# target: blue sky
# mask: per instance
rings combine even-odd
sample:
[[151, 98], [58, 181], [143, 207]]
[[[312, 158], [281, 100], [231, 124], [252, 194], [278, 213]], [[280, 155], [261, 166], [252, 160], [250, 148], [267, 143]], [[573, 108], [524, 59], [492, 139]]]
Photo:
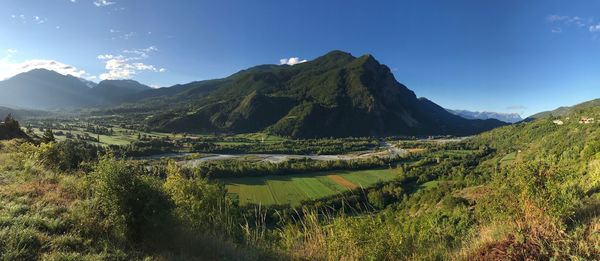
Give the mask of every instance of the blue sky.
[[355, 55], [370, 53], [392, 69], [397, 79], [422, 96], [448, 108], [521, 113], [525, 116], [536, 112], [600, 97], [600, 1], [524, 1], [516, 0], [480, 1], [364, 1], [282, 0], [248, 1], [84, 0], [3, 0], [0, 7], [0, 77], [7, 77], [26, 68], [46, 67], [97, 81], [107, 78], [131, 78], [153, 86], [165, 86], [199, 80], [223, 77], [250, 66], [269, 63], [279, 63], [280, 59], [294, 57], [311, 60], [333, 49], [345, 50]]

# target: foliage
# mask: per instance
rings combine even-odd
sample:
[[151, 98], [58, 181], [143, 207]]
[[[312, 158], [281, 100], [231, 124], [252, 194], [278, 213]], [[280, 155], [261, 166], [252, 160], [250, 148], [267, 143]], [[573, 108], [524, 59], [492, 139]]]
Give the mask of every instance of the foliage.
[[43, 134], [41, 138], [41, 141], [45, 143], [47, 143], [54, 142], [55, 140], [54, 134], [52, 130], [50, 129], [46, 129]]
[[223, 185], [215, 184], [210, 184], [207, 179], [199, 177], [191, 179], [187, 177], [182, 169], [173, 162], [169, 162], [167, 169], [167, 177], [163, 186], [166, 192], [171, 198], [175, 205], [175, 214], [182, 220], [186, 227], [190, 227], [193, 231], [204, 232], [211, 232], [215, 235], [222, 235], [222, 233], [233, 236], [237, 220], [234, 203], [227, 196], [227, 192]]
[[167, 195], [162, 191], [160, 183], [152, 177], [144, 177], [140, 175], [140, 170], [129, 166], [124, 162], [107, 157], [100, 160], [92, 175], [94, 180], [94, 201], [98, 206], [98, 210], [101, 217], [101, 226], [111, 228], [111, 233], [115, 238], [125, 242], [140, 243], [147, 240], [153, 240], [160, 236], [165, 226], [169, 225], [173, 204]]
[[41, 144], [36, 156], [39, 161], [46, 166], [50, 168], [54, 168], [60, 171], [71, 171], [79, 169], [82, 164], [97, 162], [99, 154], [104, 154], [104, 148], [80, 141], [66, 140], [61, 142]]
[[18, 121], [13, 117], [11, 113], [9, 113], [0, 124], [0, 140], [3, 140], [17, 138], [27, 138], [27, 135], [20, 129], [20, 125]]
[[430, 101], [417, 98], [413, 92], [396, 80], [388, 67], [381, 64], [371, 55], [356, 57], [341, 51], [333, 51], [312, 61], [294, 66], [263, 65], [243, 70], [224, 79], [196, 82], [161, 91], [154, 91], [153, 99], [142, 100], [130, 107], [163, 108], [166, 103], [171, 110], [155, 114], [147, 119], [147, 126], [166, 132], [216, 133], [245, 133], [261, 131], [283, 136], [297, 138], [379, 136], [392, 135], [413, 135], [420, 136], [445, 134], [458, 135], [469, 135], [503, 125], [497, 120], [471, 121], [454, 115]]
[[[578, 123], [581, 117], [599, 117], [600, 109], [588, 108], [561, 117], [562, 126], [545, 119], [503, 127], [459, 142], [449, 143], [400, 141], [401, 146], [422, 149], [396, 161], [374, 159], [344, 162], [320, 162], [296, 160], [285, 163], [272, 163], [223, 161], [199, 164], [196, 169], [188, 169], [174, 162], [155, 161], [150, 169], [143, 161], [119, 160], [106, 156], [96, 159], [103, 150], [85, 143], [63, 142], [36, 145], [23, 140], [0, 142], [0, 251], [2, 259], [104, 259], [117, 260], [140, 259], [258, 259], [341, 260], [505, 260], [548, 259], [597, 260], [600, 256], [600, 132], [595, 124]], [[304, 201], [298, 206], [238, 206], [231, 196], [236, 193], [215, 181], [216, 177], [226, 177], [229, 181], [252, 179], [268, 184], [313, 170], [354, 169], [371, 169], [392, 164], [396, 179], [361, 189]], [[262, 147], [257, 142], [229, 137], [205, 137], [204, 142], [248, 149], [276, 149], [283, 144], [312, 147], [293, 150], [312, 150], [324, 144], [339, 144], [341, 140], [302, 140], [289, 143], [278, 139]], [[170, 139], [161, 139], [177, 148], [191, 148], [191, 144]], [[293, 187], [278, 182], [279, 195], [291, 194]], [[347, 175], [348, 182], [357, 182], [367, 177]], [[357, 148], [372, 142], [366, 140], [355, 140]], [[306, 187], [315, 187], [319, 184], [307, 182]], [[153, 140], [140, 137], [141, 141]]]

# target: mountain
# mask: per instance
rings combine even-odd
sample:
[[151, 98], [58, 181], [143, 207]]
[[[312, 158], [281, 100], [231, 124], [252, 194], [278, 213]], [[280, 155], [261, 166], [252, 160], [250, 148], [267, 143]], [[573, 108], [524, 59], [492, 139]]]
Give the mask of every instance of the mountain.
[[43, 69], [35, 69], [28, 72], [19, 74], [9, 79], [0, 82], [0, 104], [26, 108], [41, 109], [51, 109], [81, 107], [93, 103], [94, 99], [89, 93], [90, 88], [81, 79], [71, 76], [67, 76], [51, 71]]
[[483, 119], [481, 120], [490, 119], [494, 119], [509, 123], [515, 123], [523, 120], [519, 114], [515, 113], [508, 113], [486, 112], [482, 112], [463, 110], [458, 110], [446, 109], [451, 113], [462, 117], [468, 119]]
[[292, 66], [286, 65], [263, 65], [244, 70], [223, 79], [191, 83], [167, 89], [152, 90], [141, 93], [145, 98], [139, 103], [166, 99], [171, 104], [177, 104], [173, 110], [150, 117], [147, 124], [163, 131], [190, 132], [217, 132], [240, 133], [263, 131], [279, 135], [301, 138], [323, 137], [407, 135], [472, 135], [505, 124], [497, 120], [470, 120], [454, 115], [427, 99], [418, 99], [414, 93], [396, 80], [388, 67], [381, 64], [371, 55], [356, 57], [341, 51], [334, 51], [312, 61]]
[[133, 80], [103, 80], [92, 88], [91, 89], [91, 94], [96, 97], [99, 104], [105, 105], [118, 104], [124, 101], [128, 97], [144, 91], [151, 90], [152, 88]]
[[555, 117], [564, 116], [573, 112], [590, 108], [595, 107], [600, 107], [600, 99], [595, 99], [589, 101], [578, 104], [573, 106], [567, 107], [568, 106], [562, 107], [560, 107], [554, 110], [550, 111], [546, 111], [535, 114], [527, 118], [527, 120], [531, 120], [543, 118], [548, 118]]
[[72, 109], [119, 104], [131, 96], [144, 91], [150, 90], [151, 88], [132, 80], [106, 80], [99, 83], [99, 84], [69, 75], [63, 75], [56, 72], [44, 69], [35, 69], [28, 72], [22, 73], [4, 81], [0, 81], [0, 104], [15, 107], [46, 110], [67, 109]]

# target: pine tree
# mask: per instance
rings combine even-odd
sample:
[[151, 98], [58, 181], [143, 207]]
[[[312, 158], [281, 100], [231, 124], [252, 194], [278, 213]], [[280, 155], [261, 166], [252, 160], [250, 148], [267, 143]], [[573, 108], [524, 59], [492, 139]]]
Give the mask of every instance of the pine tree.
[[12, 114], [9, 113], [5, 118], [4, 121], [4, 125], [6, 129], [13, 131], [19, 130], [20, 128], [18, 121], [16, 121], [12, 115]]
[[54, 142], [55, 140], [54, 134], [53, 134], [52, 130], [48, 128], [48, 129], [45, 130], [42, 137], [42, 141], [45, 143]]

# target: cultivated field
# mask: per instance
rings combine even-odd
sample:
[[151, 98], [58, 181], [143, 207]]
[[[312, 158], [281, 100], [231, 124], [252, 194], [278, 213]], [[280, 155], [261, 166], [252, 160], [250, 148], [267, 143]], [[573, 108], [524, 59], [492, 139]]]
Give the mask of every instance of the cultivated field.
[[343, 192], [353, 188], [368, 187], [380, 182], [393, 180], [396, 176], [396, 171], [393, 169], [378, 169], [374, 170], [346, 171], [333, 171], [280, 176], [273, 176], [241, 178], [221, 179], [227, 187], [229, 193], [236, 195], [239, 199], [241, 205], [252, 204], [272, 205], [275, 204], [289, 204], [293, 206], [298, 206], [301, 201], [321, 198]]

